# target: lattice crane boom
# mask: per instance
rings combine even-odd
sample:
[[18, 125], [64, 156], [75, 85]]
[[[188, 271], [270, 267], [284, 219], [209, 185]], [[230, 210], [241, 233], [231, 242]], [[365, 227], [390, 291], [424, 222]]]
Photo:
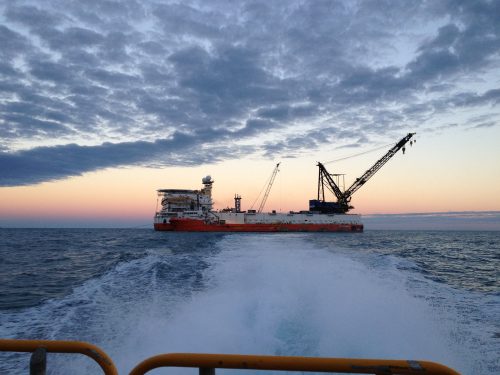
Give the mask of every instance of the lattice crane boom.
[[264, 207], [270, 192], [272, 186], [274, 182], [276, 176], [279, 171], [279, 167], [280, 163], [277, 163], [274, 169], [262, 200], [258, 210], [258, 213], [261, 213]]
[[[310, 210], [319, 211], [326, 213], [344, 213], [353, 207], [349, 205], [352, 195], [363, 185], [389, 160], [402, 148], [404, 153], [404, 145], [417, 133], [409, 133], [397, 143], [369, 169], [350, 186], [346, 191], [342, 192], [333, 179], [331, 174], [326, 169], [323, 164], [318, 162], [319, 173], [318, 180], [318, 195], [317, 200], [310, 200]], [[326, 202], [325, 198], [324, 189], [325, 185], [336, 197], [338, 202]]]
[[375, 174], [382, 166], [396, 154], [399, 150], [405, 146], [405, 144], [417, 133], [409, 133], [404, 137], [395, 145], [382, 157], [369, 169], [360, 177], [356, 179], [354, 183], [345, 191], [344, 196], [344, 200], [349, 201], [351, 196], [355, 192]]
[[327, 183], [326, 185], [329, 190], [338, 198], [336, 199], [342, 199], [344, 193], [340, 189], [333, 179], [330, 173], [326, 169], [322, 163], [318, 162], [317, 166], [318, 166], [319, 170], [318, 185], [318, 200], [321, 198], [324, 202], [325, 198], [324, 193], [325, 179]]

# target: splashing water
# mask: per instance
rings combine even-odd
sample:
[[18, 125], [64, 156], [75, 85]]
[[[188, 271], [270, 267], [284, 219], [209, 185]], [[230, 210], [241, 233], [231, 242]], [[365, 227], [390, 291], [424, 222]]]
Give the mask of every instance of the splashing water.
[[[476, 340], [483, 340], [483, 347], [496, 343], [488, 339], [482, 322], [464, 321], [463, 312], [453, 306], [452, 302], [469, 296], [433, 281], [408, 266], [411, 262], [395, 257], [353, 251], [340, 246], [327, 235], [317, 242], [311, 235], [276, 234], [272, 235], [241, 234], [215, 237], [206, 242], [202, 240], [180, 252], [176, 246], [186, 240], [187, 236], [172, 236], [161, 246], [141, 252], [139, 256], [119, 261], [99, 276], [88, 279], [64, 297], [50, 299], [36, 306], [3, 313], [0, 320], [0, 337], [11, 337], [84, 340], [102, 347], [114, 360], [120, 373], [127, 373], [140, 361], [152, 355], [170, 352], [192, 352], [291, 355], [369, 358], [422, 359], [440, 362], [465, 373], [495, 373], [495, 354], [479, 349]], [[84, 357], [52, 354], [49, 358], [49, 374], [76, 374], [99, 373], [98, 367]], [[28, 363], [27, 356], [10, 355], [5, 372], [16, 373]], [[153, 373], [194, 373], [179, 369], [175, 371], [159, 370]], [[495, 298], [493, 307], [499, 307]], [[477, 358], [486, 358], [485, 364]]]

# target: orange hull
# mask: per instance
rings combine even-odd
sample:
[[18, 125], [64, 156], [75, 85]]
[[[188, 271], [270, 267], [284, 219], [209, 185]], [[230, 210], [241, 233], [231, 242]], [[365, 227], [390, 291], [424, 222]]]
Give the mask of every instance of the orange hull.
[[204, 221], [191, 219], [171, 219], [170, 224], [154, 224], [155, 230], [162, 231], [204, 232], [363, 232], [363, 224], [341, 224], [335, 223], [330, 224], [326, 223], [317, 224], [311, 223], [298, 224], [278, 223], [233, 224], [205, 223]]

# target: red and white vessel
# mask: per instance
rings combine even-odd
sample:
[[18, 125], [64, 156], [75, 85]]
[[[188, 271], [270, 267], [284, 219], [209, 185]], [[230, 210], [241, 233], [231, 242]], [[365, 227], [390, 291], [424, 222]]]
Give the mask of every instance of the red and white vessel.
[[359, 215], [353, 214], [335, 213], [325, 214], [318, 211], [307, 211], [280, 213], [274, 211], [267, 213], [259, 212], [255, 210], [241, 211], [241, 196], [235, 195], [235, 207], [217, 211], [213, 210], [212, 191], [213, 181], [209, 175], [202, 179], [203, 188], [199, 190], [167, 189], [161, 189], [157, 191], [162, 208], [156, 213], [154, 220], [154, 229], [160, 231], [211, 232], [360, 232], [364, 230]]
[[[203, 188], [199, 190], [167, 189], [161, 189], [157, 191], [161, 204], [161, 209], [156, 212], [154, 220], [154, 229], [160, 231], [213, 232], [363, 232], [363, 226], [358, 214], [346, 214], [352, 207], [350, 203], [353, 194], [371, 178], [378, 170], [400, 150], [405, 154], [405, 146], [408, 141], [411, 147], [415, 141], [411, 140], [415, 133], [408, 133], [346, 190], [341, 190], [333, 177], [341, 175], [329, 173], [321, 162], [317, 164], [319, 169], [317, 199], [309, 200], [309, 211], [281, 213], [274, 211], [267, 213], [261, 212], [264, 206], [275, 177], [278, 171], [279, 163], [276, 165], [259, 208], [255, 210], [241, 211], [241, 197], [236, 194], [234, 207], [221, 210], [213, 210], [212, 191], [213, 181], [209, 175], [202, 179]], [[328, 201], [324, 190], [331, 192], [336, 197], [336, 201]]]

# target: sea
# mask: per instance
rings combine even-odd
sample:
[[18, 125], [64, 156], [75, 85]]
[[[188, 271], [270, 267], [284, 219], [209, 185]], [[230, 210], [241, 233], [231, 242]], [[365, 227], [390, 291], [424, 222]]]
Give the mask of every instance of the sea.
[[[78, 340], [90, 342], [102, 348], [113, 360], [120, 374], [127, 374], [139, 362], [155, 354], [176, 352], [219, 353], [426, 360], [439, 362], [465, 374], [500, 374], [500, 231], [397, 231], [367, 230], [363, 233], [331, 233], [219, 234], [155, 232], [151, 229], [0, 229], [0, 338]], [[101, 374], [101, 370], [93, 361], [81, 355], [48, 353], [47, 374]], [[29, 374], [29, 353], [0, 353], [0, 374]], [[198, 374], [194, 369], [158, 369], [151, 374]], [[223, 370], [216, 373], [241, 373], [234, 370]]]

